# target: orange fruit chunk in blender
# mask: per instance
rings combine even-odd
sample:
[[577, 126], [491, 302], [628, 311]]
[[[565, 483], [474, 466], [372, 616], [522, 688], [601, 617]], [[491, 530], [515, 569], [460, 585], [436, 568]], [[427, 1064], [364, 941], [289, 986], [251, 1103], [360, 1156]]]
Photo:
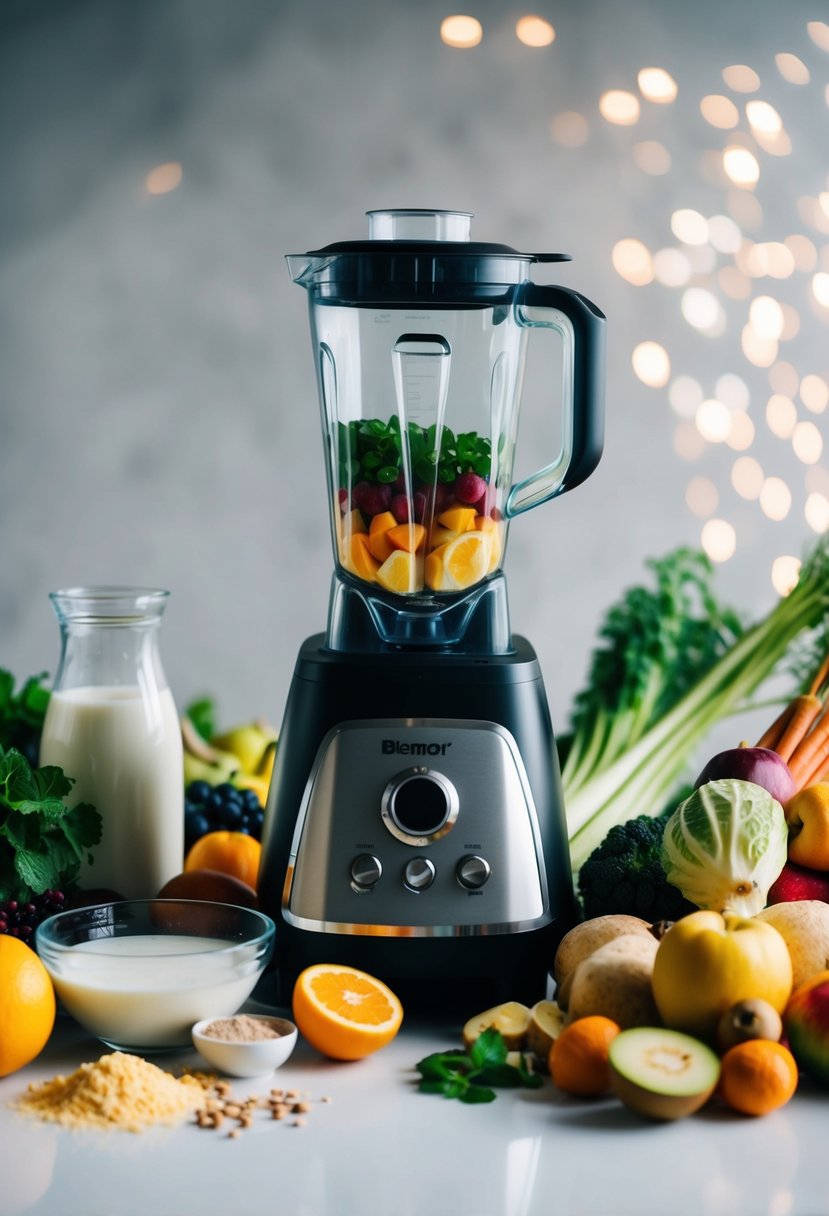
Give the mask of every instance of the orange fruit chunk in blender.
[[452, 589], [459, 590], [466, 589], [479, 581], [488, 573], [491, 556], [491, 544], [489, 536], [484, 532], [471, 531], [461, 535], [446, 545], [442, 558], [444, 590]]
[[376, 580], [383, 588], [397, 594], [408, 594], [422, 589], [423, 581], [423, 561], [414, 554], [402, 549], [395, 549], [377, 571]]
[[389, 539], [396, 548], [411, 553], [418, 551], [424, 543], [426, 535], [426, 529], [422, 524], [414, 523], [405, 523], [390, 529], [387, 534]]
[[56, 1003], [51, 979], [40, 959], [31, 948], [18, 938], [3, 934], [0, 938], [0, 1077], [6, 1076], [32, 1061], [42, 1050], [49, 1038], [55, 1021]]
[[332, 1059], [345, 1060], [361, 1059], [389, 1043], [395, 1036], [402, 1022], [403, 1012], [399, 999], [384, 983], [365, 972], [343, 965], [320, 963], [306, 968], [299, 976], [294, 986], [292, 1003], [294, 1020], [300, 1032], [314, 1048]]
[[455, 506], [444, 511], [438, 517], [438, 522], [446, 528], [455, 533], [463, 533], [473, 527], [475, 518], [477, 513], [474, 508]]
[[375, 582], [380, 563], [371, 552], [369, 548], [369, 537], [365, 532], [355, 533], [351, 537], [348, 552], [349, 560], [346, 564], [347, 568], [364, 580], [371, 582]]
[[425, 585], [435, 591], [444, 590], [444, 574], [443, 557], [449, 545], [443, 544], [432, 550], [425, 558]]

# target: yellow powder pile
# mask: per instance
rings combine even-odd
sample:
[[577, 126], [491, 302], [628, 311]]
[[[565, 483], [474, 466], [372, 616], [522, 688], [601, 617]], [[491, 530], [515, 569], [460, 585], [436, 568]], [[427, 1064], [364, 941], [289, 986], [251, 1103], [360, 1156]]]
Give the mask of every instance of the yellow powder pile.
[[83, 1064], [69, 1076], [58, 1076], [48, 1081], [31, 1084], [27, 1092], [16, 1104], [17, 1109], [41, 1119], [74, 1128], [118, 1128], [137, 1133], [155, 1124], [171, 1124], [182, 1121], [204, 1101], [204, 1089], [198, 1078], [187, 1076], [178, 1079], [139, 1057], [121, 1052], [103, 1055], [97, 1062]]

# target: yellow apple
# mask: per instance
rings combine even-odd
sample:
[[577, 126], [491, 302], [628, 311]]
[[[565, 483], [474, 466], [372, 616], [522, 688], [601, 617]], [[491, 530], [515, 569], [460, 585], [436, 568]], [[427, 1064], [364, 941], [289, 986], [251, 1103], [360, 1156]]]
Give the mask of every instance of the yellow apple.
[[659, 943], [653, 970], [653, 994], [660, 1015], [666, 1026], [709, 1041], [714, 1041], [719, 1020], [724, 1012], [739, 1001], [757, 998], [765, 1000], [780, 1014], [785, 1007], [792, 989], [792, 963], [785, 941], [778, 931], [763, 921], [710, 911], [698, 911], [682, 918], [671, 927]]
[[789, 859], [797, 864], [820, 871], [829, 870], [829, 782], [821, 782], [800, 790], [786, 805], [785, 813], [789, 831], [788, 853]]

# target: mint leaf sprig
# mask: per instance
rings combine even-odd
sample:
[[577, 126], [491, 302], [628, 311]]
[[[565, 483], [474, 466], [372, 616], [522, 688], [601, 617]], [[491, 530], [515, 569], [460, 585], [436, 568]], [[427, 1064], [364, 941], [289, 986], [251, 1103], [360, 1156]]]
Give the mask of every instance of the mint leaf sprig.
[[80, 803], [69, 809], [63, 800], [75, 783], [57, 766], [31, 767], [25, 756], [14, 747], [5, 751], [0, 745], [0, 900], [27, 899], [30, 894], [39, 895], [52, 888], [64, 889], [74, 884], [84, 855], [101, 839], [101, 816], [90, 804]]
[[421, 1076], [418, 1088], [421, 1093], [438, 1094], [470, 1104], [488, 1103], [496, 1098], [495, 1088], [540, 1088], [543, 1082], [541, 1077], [530, 1072], [523, 1063], [517, 1066], [507, 1062], [508, 1049], [501, 1033], [494, 1028], [488, 1028], [477, 1038], [468, 1051], [457, 1049], [432, 1054], [419, 1061], [416, 1067]]

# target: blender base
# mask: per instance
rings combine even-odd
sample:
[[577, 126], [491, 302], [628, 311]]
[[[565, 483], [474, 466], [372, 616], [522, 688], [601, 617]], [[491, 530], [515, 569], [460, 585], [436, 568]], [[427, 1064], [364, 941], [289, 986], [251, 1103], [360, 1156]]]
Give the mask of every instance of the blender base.
[[[308, 639], [300, 651], [287, 704], [267, 810], [258, 893], [260, 906], [277, 924], [274, 964], [263, 986], [279, 1004], [288, 1004], [297, 974], [315, 962], [340, 963], [362, 969], [386, 981], [411, 1011], [469, 1010], [511, 998], [529, 1003], [546, 996], [557, 942], [577, 920], [555, 745], [541, 671], [529, 642], [516, 636], [512, 653], [488, 656], [406, 650], [381, 654], [338, 652], [326, 648], [323, 634]], [[446, 812], [431, 805], [445, 795], [434, 791], [449, 790]], [[466, 866], [477, 872], [478, 887], [466, 883]], [[419, 791], [415, 799], [394, 798], [403, 789]]]

